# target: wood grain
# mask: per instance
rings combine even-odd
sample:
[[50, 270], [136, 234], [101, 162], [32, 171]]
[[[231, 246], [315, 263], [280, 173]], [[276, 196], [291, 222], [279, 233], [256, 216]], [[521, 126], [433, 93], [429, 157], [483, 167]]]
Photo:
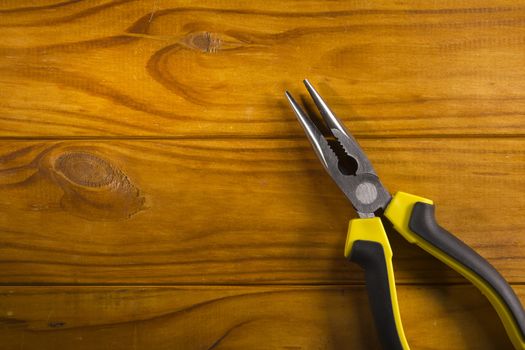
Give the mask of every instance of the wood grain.
[[[104, 347], [114, 349], [305, 349], [380, 349], [368, 306], [366, 293], [363, 287], [304, 287], [155, 287], [5, 287], [0, 289], [0, 335], [3, 349], [90, 349]], [[487, 302], [472, 286], [439, 286], [409, 287], [405, 286], [398, 289], [401, 310], [408, 340], [414, 349], [442, 349], [445, 342], [447, 349], [506, 349], [510, 346], [496, 315]], [[525, 288], [519, 285], [517, 292], [525, 301]]]
[[[0, 283], [17, 283], [110, 283], [214, 284], [219, 283], [333, 283], [362, 282], [361, 272], [342, 258], [348, 220], [355, 215], [348, 202], [324, 171], [306, 140], [233, 140], [115, 141], [4, 141], [0, 143]], [[362, 144], [388, 189], [407, 191], [432, 198], [437, 203], [437, 214], [441, 223], [487, 258], [512, 282], [524, 282], [525, 225], [522, 219], [525, 203], [522, 192], [525, 187], [525, 141], [521, 139], [393, 140], [363, 140]], [[392, 232], [398, 282], [408, 283], [464, 281]]]
[[[525, 225], [522, 219], [525, 208], [525, 75], [523, 54], [525, 6], [510, 0], [412, 1], [235, 1], [30, 0], [0, 1], [0, 297], [0, 349], [372, 349], [379, 349], [359, 268], [342, 258], [347, 222], [356, 214], [318, 163], [283, 96], [284, 89], [304, 98], [301, 80], [308, 77], [357, 136], [387, 187], [429, 197], [436, 202], [439, 221], [490, 261], [510, 282], [525, 302]], [[447, 268], [390, 231], [400, 303], [407, 338], [413, 349], [505, 349], [511, 347], [494, 311], [482, 295]]]
[[0, 3], [0, 92], [0, 134], [9, 137], [106, 136], [192, 137], [215, 136], [287, 137], [302, 135], [283, 98], [283, 90], [304, 91], [299, 82], [306, 77], [312, 80], [343, 118], [352, 121], [351, 128], [357, 135], [392, 136], [437, 135], [525, 135], [525, 74], [523, 70], [523, 55], [525, 8], [512, 1], [470, 1], [448, 2], [421, 1], [409, 3], [346, 1], [323, 2], [237, 1], [195, 3], [174, 1], [8, 2]]

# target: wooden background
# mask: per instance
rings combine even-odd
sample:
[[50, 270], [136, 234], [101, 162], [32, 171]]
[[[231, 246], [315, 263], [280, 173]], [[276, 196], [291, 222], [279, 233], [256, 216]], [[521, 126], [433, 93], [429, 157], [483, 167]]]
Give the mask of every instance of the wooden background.
[[[356, 214], [319, 164], [284, 98], [284, 89], [304, 96], [301, 79], [310, 78], [359, 140], [390, 191], [404, 190], [436, 200], [439, 221], [489, 260], [512, 284], [525, 302], [525, 6], [515, 1], [241, 1], [22, 1], [0, 1], [0, 349], [379, 349], [360, 270], [342, 258], [347, 222]], [[413, 349], [503, 349], [511, 347], [493, 309], [477, 290], [441, 264], [391, 233], [401, 311], [408, 339]]]

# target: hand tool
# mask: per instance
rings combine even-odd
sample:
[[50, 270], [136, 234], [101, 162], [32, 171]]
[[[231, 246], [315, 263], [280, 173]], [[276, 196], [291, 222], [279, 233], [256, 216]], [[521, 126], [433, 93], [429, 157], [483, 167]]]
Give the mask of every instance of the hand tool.
[[358, 264], [364, 269], [367, 292], [379, 338], [384, 349], [409, 349], [402, 325], [397, 300], [392, 262], [392, 251], [381, 218], [386, 218], [405, 239], [423, 249], [462, 275], [478, 288], [487, 298], [498, 314], [514, 347], [521, 350], [525, 350], [525, 312], [521, 303], [511, 287], [493, 266], [468, 246], [439, 225], [434, 215], [434, 206], [431, 200], [403, 192], [398, 192], [392, 196], [382, 184], [366, 155], [352, 135], [344, 126], [309, 82], [304, 80], [306, 88], [318, 109], [326, 126], [331, 132], [327, 139], [287, 90], [286, 96], [316, 154], [324, 167], [349, 200], [360, 218], [350, 220], [344, 254], [346, 258]]

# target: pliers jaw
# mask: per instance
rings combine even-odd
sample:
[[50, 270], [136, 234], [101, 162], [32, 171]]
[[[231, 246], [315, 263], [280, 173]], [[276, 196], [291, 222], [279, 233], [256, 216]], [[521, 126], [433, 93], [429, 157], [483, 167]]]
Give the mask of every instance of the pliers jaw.
[[[380, 212], [384, 211], [391, 199], [391, 195], [381, 183], [366, 155], [351, 134], [333, 112], [308, 80], [303, 80], [306, 88], [319, 111], [326, 125], [329, 129], [334, 139], [331, 145], [320, 130], [294, 99], [287, 90], [285, 94], [290, 104], [323, 166], [350, 201], [360, 217], [373, 217]], [[350, 170], [342, 164], [347, 156], [358, 166]], [[344, 153], [340, 157], [333, 148], [341, 148]]]

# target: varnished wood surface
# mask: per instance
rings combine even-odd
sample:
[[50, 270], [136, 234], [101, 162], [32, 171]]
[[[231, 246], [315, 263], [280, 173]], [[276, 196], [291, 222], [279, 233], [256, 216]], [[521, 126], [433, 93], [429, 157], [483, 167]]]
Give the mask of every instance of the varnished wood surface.
[[0, 10], [0, 88], [2, 92], [0, 133], [14, 137], [55, 136], [227, 136], [284, 137], [302, 134], [285, 105], [283, 90], [301, 91], [300, 81], [306, 77], [314, 81], [345, 120], [352, 120], [352, 130], [358, 135], [523, 135], [525, 73], [521, 68], [523, 61], [525, 7], [513, 1], [480, 1], [348, 2], [231, 1], [195, 3], [188, 1], [71, 1], [40, 4], [4, 1], [5, 10]]
[[[0, 143], [2, 215], [0, 222], [1, 235], [0, 278], [1, 283], [196, 283], [341, 283], [363, 281], [358, 268], [347, 264], [342, 255], [348, 220], [356, 214], [319, 163], [306, 140], [245, 140], [115, 141], [7, 141]], [[525, 187], [525, 145], [523, 139], [472, 140], [363, 140], [363, 144], [387, 187], [424, 195], [435, 200], [440, 222], [486, 257], [512, 282], [524, 281], [525, 225], [521, 217], [525, 207], [525, 198], [518, 190]], [[392, 232], [398, 280], [404, 282], [462, 281], [457, 276]]]
[[[4, 287], [0, 289], [0, 335], [3, 349], [55, 349], [59, 348], [84, 349], [102, 348], [119, 349], [284, 349], [379, 349], [364, 287], [304, 287], [156, 287], [73, 287]], [[473, 286], [403, 286], [398, 289], [406, 334], [413, 349], [472, 349], [476, 350], [506, 349], [510, 347], [502, 326], [493, 321], [496, 314]], [[516, 290], [524, 301], [525, 289], [521, 285]]]
[[[356, 214], [316, 159], [283, 96], [284, 89], [304, 98], [303, 78], [309, 78], [353, 132], [368, 153], [385, 185], [393, 192], [401, 189], [435, 200], [439, 222], [478, 251], [512, 283], [520, 298], [525, 301], [525, 225], [522, 219], [525, 206], [525, 76], [523, 55], [525, 6], [514, 1], [248, 1], [55, 1], [0, 1], [0, 286], [0, 349], [378, 349], [363, 282], [362, 272], [341, 257], [348, 221]], [[475, 289], [443, 265], [390, 232], [401, 310], [407, 336], [413, 349], [506, 349], [511, 347], [491, 306]]]

